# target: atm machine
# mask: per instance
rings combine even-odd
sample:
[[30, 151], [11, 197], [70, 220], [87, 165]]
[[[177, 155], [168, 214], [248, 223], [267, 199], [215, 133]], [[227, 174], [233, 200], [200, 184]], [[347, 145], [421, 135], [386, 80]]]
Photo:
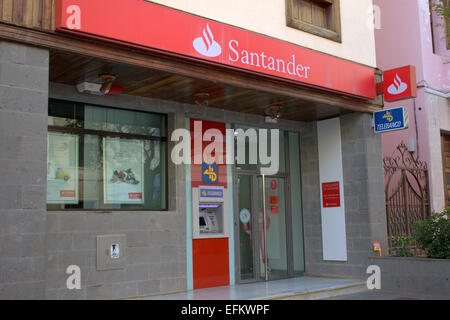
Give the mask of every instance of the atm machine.
[[209, 186], [200, 186], [197, 188], [193, 188], [192, 192], [193, 214], [193, 239], [216, 238], [225, 238], [229, 237], [230, 231], [230, 217], [228, 195], [228, 190], [223, 187]]

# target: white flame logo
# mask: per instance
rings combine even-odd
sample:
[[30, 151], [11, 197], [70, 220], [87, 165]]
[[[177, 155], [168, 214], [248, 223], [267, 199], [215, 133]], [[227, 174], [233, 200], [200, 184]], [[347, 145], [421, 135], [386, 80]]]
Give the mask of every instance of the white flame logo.
[[397, 95], [403, 93], [408, 87], [408, 85], [406, 83], [402, 82], [401, 78], [400, 78], [397, 73], [394, 79], [394, 83], [389, 86], [388, 88], [388, 92], [392, 95]]
[[199, 37], [194, 40], [193, 45], [194, 49], [200, 54], [209, 57], [215, 57], [219, 56], [222, 52], [222, 49], [220, 45], [216, 42], [208, 24], [207, 23], [206, 29], [207, 30], [203, 29], [203, 37]]

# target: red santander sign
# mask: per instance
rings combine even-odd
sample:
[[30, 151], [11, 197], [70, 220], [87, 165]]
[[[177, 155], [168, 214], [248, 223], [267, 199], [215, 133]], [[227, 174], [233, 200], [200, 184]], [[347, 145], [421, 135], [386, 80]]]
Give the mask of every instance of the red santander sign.
[[417, 96], [417, 92], [416, 75], [415, 67], [410, 65], [403, 67], [394, 69], [383, 72], [384, 84], [384, 98], [386, 102], [390, 102], [412, 98]]
[[373, 68], [342, 59], [259, 34], [142, 0], [56, 0], [56, 16], [55, 27], [58, 31], [120, 44], [141, 49], [208, 63], [223, 67], [260, 75], [367, 99], [375, 99], [375, 72]]

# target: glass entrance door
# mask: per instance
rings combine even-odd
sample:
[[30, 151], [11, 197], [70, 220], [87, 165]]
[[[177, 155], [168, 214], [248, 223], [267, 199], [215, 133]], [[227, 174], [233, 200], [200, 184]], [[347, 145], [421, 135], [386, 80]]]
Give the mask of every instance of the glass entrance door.
[[257, 176], [258, 196], [258, 211], [259, 215], [258, 219], [259, 227], [260, 248], [259, 252], [260, 270], [260, 275], [261, 279], [268, 280], [279, 279], [288, 277], [288, 265], [287, 242], [285, 184], [285, 179], [272, 177]]
[[290, 237], [287, 227], [287, 217], [286, 180], [283, 176], [269, 177], [248, 173], [250, 174], [239, 174], [237, 179], [238, 213], [237, 221], [239, 225], [239, 272], [241, 282], [279, 279], [289, 277], [292, 273], [289, 267], [290, 254], [288, 238]]

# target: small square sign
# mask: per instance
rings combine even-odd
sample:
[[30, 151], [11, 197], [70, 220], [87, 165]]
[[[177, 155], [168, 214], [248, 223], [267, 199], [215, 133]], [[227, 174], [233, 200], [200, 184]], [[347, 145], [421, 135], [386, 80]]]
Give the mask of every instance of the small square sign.
[[273, 204], [278, 204], [278, 196], [270, 196], [270, 203]]
[[271, 214], [279, 214], [279, 206], [271, 206], [270, 208]]
[[271, 180], [270, 185], [271, 185], [271, 189], [274, 190], [278, 189], [277, 188], [277, 180]]
[[339, 181], [335, 182], [322, 183], [322, 190], [323, 206], [324, 208], [339, 207], [341, 206], [340, 201], [340, 190]]
[[111, 259], [119, 259], [120, 257], [120, 245], [117, 243], [112, 243], [110, 249], [110, 253]]
[[384, 101], [389, 102], [412, 98], [417, 96], [417, 91], [416, 74], [415, 67], [410, 65], [403, 67], [394, 69], [383, 72], [384, 86]]
[[202, 163], [202, 184], [218, 184], [218, 165], [215, 163], [212, 164]]

